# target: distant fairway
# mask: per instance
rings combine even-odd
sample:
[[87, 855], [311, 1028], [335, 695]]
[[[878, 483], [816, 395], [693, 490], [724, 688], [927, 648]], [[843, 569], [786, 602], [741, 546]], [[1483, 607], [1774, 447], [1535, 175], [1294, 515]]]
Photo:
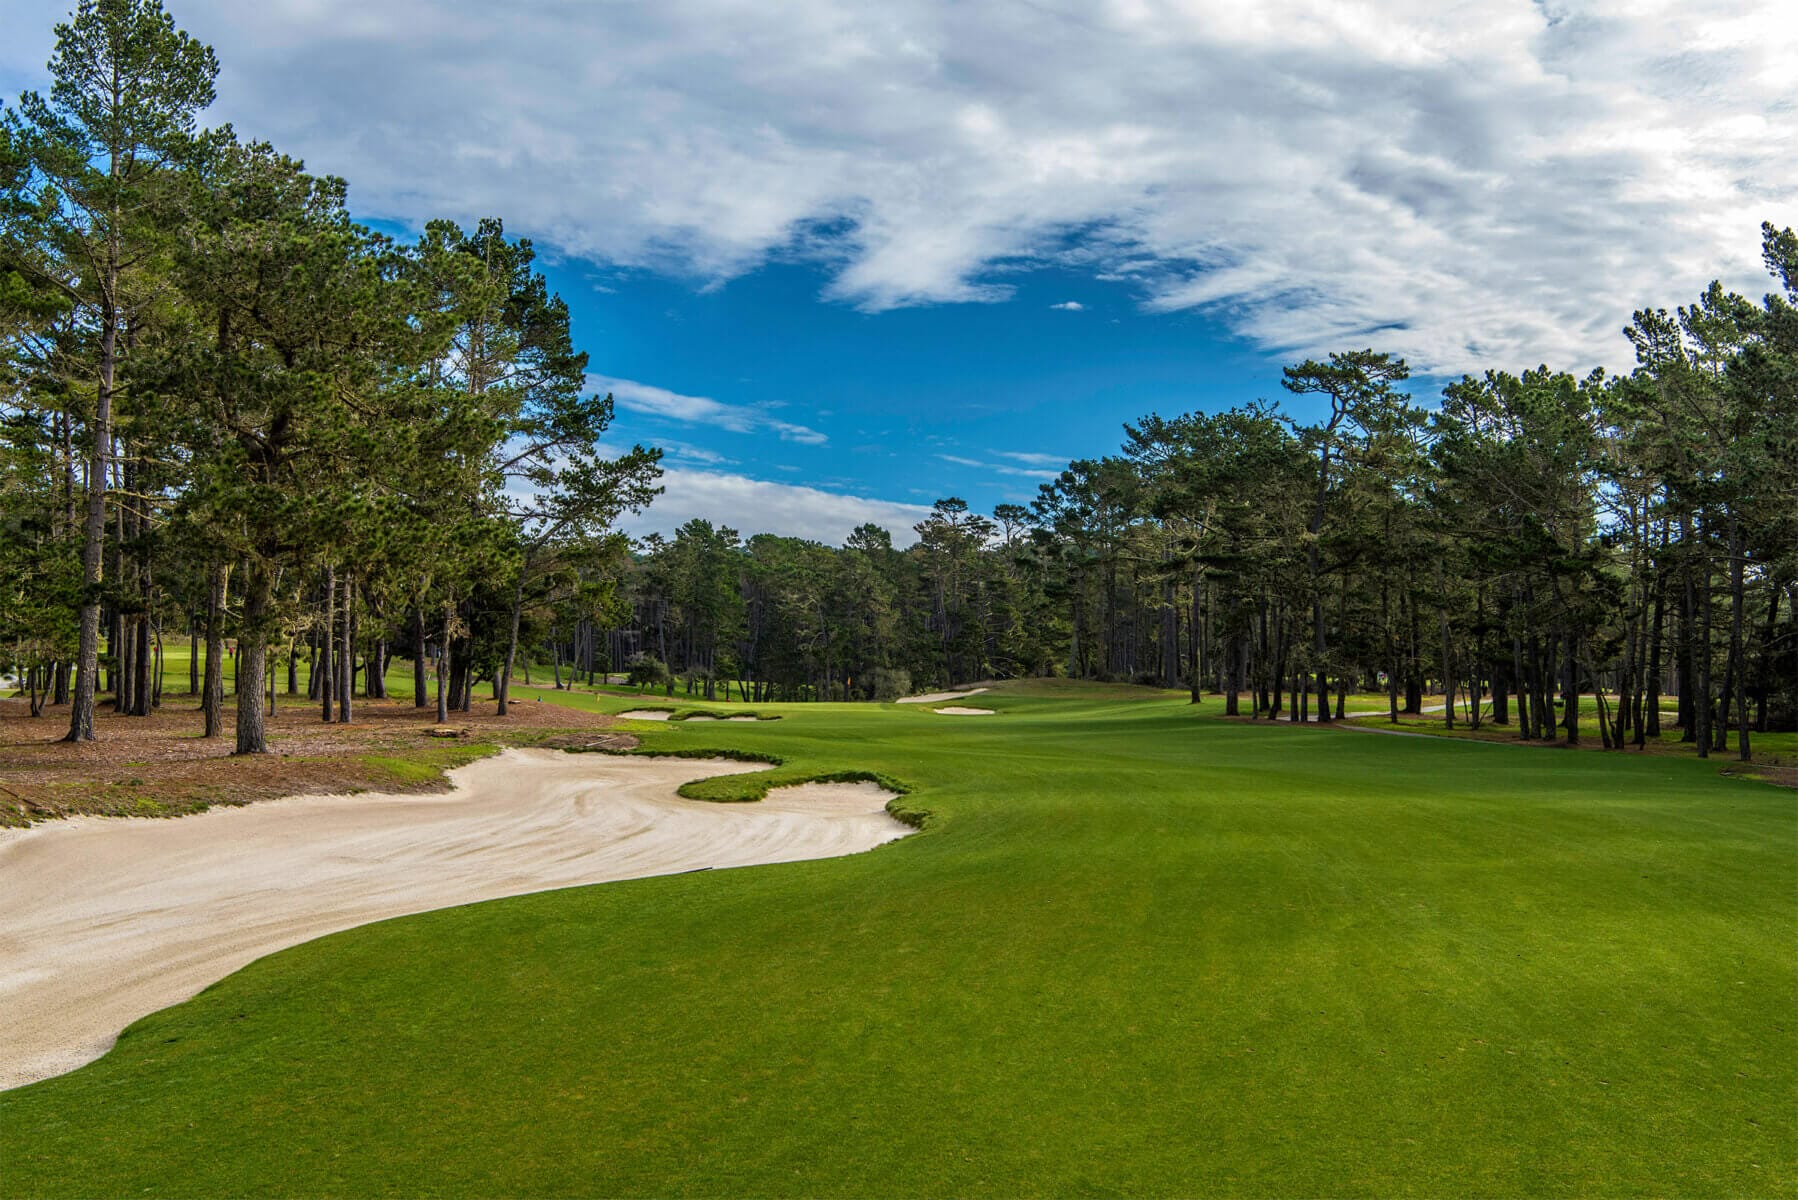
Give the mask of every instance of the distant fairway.
[[[778, 705], [776, 723], [663, 722], [639, 725], [648, 748], [745, 749], [785, 759], [772, 773], [707, 780], [696, 793], [726, 799], [771, 781], [848, 770], [878, 771], [913, 788], [902, 804], [931, 814], [923, 833], [853, 858], [650, 879], [504, 900], [368, 926], [280, 953], [133, 1027], [108, 1057], [72, 1075], [0, 1095], [0, 1190], [9, 1195], [240, 1194], [1568, 1194], [1798, 1195], [1798, 796], [1700, 763], [1227, 722], [1163, 693], [1048, 684], [1007, 685], [978, 698], [996, 716], [947, 720], [920, 706]], [[623, 711], [638, 699], [518, 689], [515, 695]]]

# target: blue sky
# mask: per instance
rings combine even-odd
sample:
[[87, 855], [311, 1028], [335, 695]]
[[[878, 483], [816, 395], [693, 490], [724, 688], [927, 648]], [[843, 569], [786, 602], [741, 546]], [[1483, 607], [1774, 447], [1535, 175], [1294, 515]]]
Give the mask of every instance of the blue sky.
[[[1197, 312], [1145, 314], [1128, 286], [1045, 268], [1008, 280], [1016, 292], [1004, 302], [932, 304], [871, 313], [820, 299], [829, 277], [814, 265], [769, 265], [714, 288], [641, 272], [605, 272], [567, 261], [545, 269], [571, 307], [581, 344], [592, 354], [596, 385], [614, 391], [620, 403], [619, 434], [664, 445], [673, 467], [744, 475], [914, 505], [957, 494], [984, 511], [1001, 502], [1026, 502], [1068, 459], [1114, 452], [1122, 440], [1121, 423], [1154, 411], [1172, 413], [1279, 394], [1279, 358], [1255, 351]], [[721, 422], [711, 410], [694, 411], [631, 384], [712, 400], [735, 410]]]
[[[349, 180], [354, 211], [389, 228], [496, 215], [535, 241], [597, 376], [621, 401], [617, 436], [668, 448], [667, 494], [629, 529], [666, 531], [690, 516], [835, 542], [865, 519], [904, 533], [931, 499], [956, 493], [981, 508], [1027, 496], [1058, 460], [1115, 450], [1123, 420], [1278, 395], [1281, 364], [1369, 344], [1407, 357], [1427, 399], [1440, 378], [1486, 369], [1628, 367], [1621, 329], [1635, 308], [1687, 302], [1712, 279], [1759, 296], [1758, 224], [1798, 225], [1798, 27], [1787, 0], [894, 0], [877, 5], [841, 0], [657, 0], [656, 4], [462, 0], [166, 0], [180, 25], [219, 52], [217, 121]], [[41, 84], [53, 26], [69, 0], [8, 0], [0, 49], [0, 95]]]

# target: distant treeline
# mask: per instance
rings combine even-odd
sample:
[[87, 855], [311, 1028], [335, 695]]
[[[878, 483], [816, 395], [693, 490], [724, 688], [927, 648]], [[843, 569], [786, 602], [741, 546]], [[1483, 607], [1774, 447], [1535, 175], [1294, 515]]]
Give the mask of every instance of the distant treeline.
[[1298, 421], [1270, 403], [1136, 422], [1118, 455], [1073, 462], [1028, 506], [1000, 505], [989, 519], [943, 499], [903, 551], [878, 527], [863, 526], [840, 549], [691, 522], [630, 564], [628, 625], [560, 647], [560, 654], [634, 670], [647, 683], [668, 673], [709, 697], [721, 688], [748, 700], [890, 698], [908, 689], [1048, 673], [1222, 692], [1225, 713], [1341, 717], [1349, 690], [1385, 689], [1392, 714], [1421, 711], [1427, 682], [1445, 691], [1449, 721], [1510, 723], [1522, 739], [1582, 738], [1578, 694], [1597, 694], [1597, 736], [1607, 748], [1641, 744], [1673, 719], [1702, 755], [1733, 743], [1747, 759], [1753, 730], [1794, 728], [1798, 699], [1798, 238], [1767, 225], [1763, 250], [1779, 290], [1756, 303], [1713, 286], [1689, 308], [1638, 311], [1627, 331], [1639, 364], [1628, 376], [1576, 376], [1544, 369], [1461, 378], [1428, 410], [1404, 393], [1405, 362], [1364, 350], [1288, 367], [1284, 387], [1312, 400], [1317, 420]]
[[1002, 504], [988, 517], [943, 499], [902, 551], [880, 527], [863, 526], [840, 549], [694, 522], [633, 552], [612, 523], [654, 495], [659, 451], [598, 456], [613, 404], [584, 392], [586, 363], [524, 240], [438, 221], [404, 245], [351, 222], [342, 180], [314, 177], [270, 147], [195, 123], [212, 96], [215, 59], [148, 0], [89, 0], [58, 31], [49, 95], [23, 94], [0, 123], [0, 671], [18, 676], [34, 713], [65, 705], [71, 740], [93, 737], [96, 697], [143, 716], [160, 701], [165, 640], [193, 639], [207, 735], [223, 734], [225, 639], [235, 639], [236, 748], [263, 751], [265, 716], [282, 690], [299, 695], [302, 661], [322, 718], [346, 720], [355, 693], [381, 695], [389, 656], [413, 659], [415, 704], [435, 688], [439, 719], [472, 703], [476, 681], [491, 680], [501, 708], [518, 662], [544, 662], [554, 682], [624, 671], [641, 683], [748, 701], [882, 698], [987, 678], [1055, 674], [1221, 692], [1228, 714], [1340, 716], [1347, 691], [1384, 687], [1393, 712], [1420, 710], [1429, 683], [1446, 690], [1450, 719], [1509, 723], [1523, 739], [1581, 738], [1579, 695], [1597, 695], [1597, 737], [1618, 748], [1659, 735], [1666, 702], [1697, 751], [1750, 750], [1752, 732], [1798, 722], [1798, 240], [1790, 230], [1762, 229], [1775, 293], [1754, 301], [1713, 287], [1688, 308], [1639, 311], [1628, 329], [1638, 366], [1620, 378], [1538, 370], [1461, 379], [1429, 410], [1405, 394], [1406, 363], [1367, 349], [1298, 364], [1284, 378], [1311, 421], [1262, 402], [1219, 413], [1143, 418], [1116, 455], [1073, 462], [1028, 505]]
[[609, 460], [594, 449], [614, 414], [611, 399], [585, 394], [586, 357], [571, 344], [567, 309], [533, 269], [533, 249], [488, 220], [472, 231], [433, 221], [415, 243], [399, 244], [349, 220], [342, 180], [314, 177], [269, 146], [195, 124], [212, 98], [216, 59], [149, 0], [86, 0], [57, 32], [49, 94], [25, 93], [0, 119], [0, 671], [20, 677], [33, 713], [67, 704], [69, 741], [94, 738], [96, 695], [105, 688], [119, 713], [147, 716], [160, 700], [165, 637], [203, 638], [205, 734], [223, 733], [223, 639], [236, 638], [236, 750], [260, 753], [284, 664], [288, 691], [297, 691], [296, 658], [311, 659], [311, 687], [325, 719], [348, 719], [358, 671], [376, 696], [391, 647], [415, 657], [415, 703], [425, 704], [427, 658], [436, 680], [438, 716], [469, 705], [476, 676], [492, 677], [503, 710], [509, 662], [545, 637], [540, 615], [559, 606], [601, 615], [626, 545], [610, 524], [654, 495], [660, 452], [641, 448]]

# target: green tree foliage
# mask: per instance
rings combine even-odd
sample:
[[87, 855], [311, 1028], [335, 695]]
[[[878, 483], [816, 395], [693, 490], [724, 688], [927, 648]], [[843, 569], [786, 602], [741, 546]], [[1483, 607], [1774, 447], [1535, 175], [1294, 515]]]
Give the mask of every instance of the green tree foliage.
[[163, 275], [155, 267], [172, 225], [171, 196], [200, 150], [195, 116], [211, 102], [217, 65], [210, 50], [179, 31], [156, 0], [85, 0], [66, 24], [57, 25], [49, 97], [26, 91], [8, 120], [15, 204], [9, 207], [6, 243], [7, 271], [57, 294], [74, 315], [65, 341], [76, 343], [63, 362], [80, 367], [64, 394], [85, 449], [81, 609], [69, 741], [92, 740], [106, 535], [106, 491], [115, 460], [114, 412], [121, 360], [130, 352], [136, 325], [157, 294]]
[[1663, 695], [1678, 703], [1675, 722], [1701, 755], [1723, 748], [1727, 730], [1746, 759], [1753, 731], [1798, 722], [1798, 472], [1796, 238], [1768, 226], [1765, 257], [1779, 289], [1757, 304], [1714, 287], [1687, 309], [1639, 312], [1629, 332], [1640, 366], [1621, 379], [1538, 368], [1455, 380], [1432, 412], [1405, 395], [1406, 363], [1368, 349], [1289, 367], [1283, 383], [1320, 415], [1306, 423], [1263, 401], [1216, 413], [1152, 416], [1127, 426], [1119, 455], [1071, 462], [1029, 505], [1001, 504], [988, 520], [954, 497], [939, 501], [902, 551], [884, 530], [862, 527], [840, 549], [764, 535], [747, 540], [699, 521], [645, 547], [626, 580], [632, 617], [605, 638], [654, 653], [695, 691], [735, 685], [741, 699], [892, 699], [895, 678], [924, 690], [995, 677], [1056, 673], [1221, 693], [1226, 713], [1278, 719], [1337, 719], [1351, 690], [1384, 689], [1391, 721], [1422, 710], [1433, 686], [1447, 722], [1509, 726], [1521, 739], [1582, 741], [1581, 704], [1596, 705], [1598, 742], [1613, 749], [1660, 737]]
[[477, 673], [495, 678], [501, 699], [519, 636], [541, 637], [557, 604], [584, 603], [586, 617], [605, 617], [623, 549], [611, 522], [653, 497], [659, 452], [638, 447], [614, 460], [597, 449], [614, 413], [610, 398], [589, 393], [564, 306], [532, 269], [533, 250], [487, 220], [472, 233], [434, 222], [415, 246], [398, 245], [349, 219], [344, 181], [314, 176], [270, 146], [196, 129], [217, 65], [153, 0], [88, 0], [58, 32], [49, 98], [26, 92], [0, 128], [0, 328], [6, 351], [0, 401], [0, 654], [55, 703], [70, 703], [70, 740], [93, 737], [93, 699], [105, 683], [120, 712], [146, 716], [161, 698], [160, 650], [168, 625], [206, 636], [203, 700], [208, 736], [220, 732], [226, 634], [235, 635], [236, 751], [261, 753], [283, 661], [294, 692], [302, 653], [324, 719], [351, 720], [354, 693], [381, 696], [390, 644], [411, 642], [421, 703], [427, 658], [437, 664], [440, 711], [467, 706]]

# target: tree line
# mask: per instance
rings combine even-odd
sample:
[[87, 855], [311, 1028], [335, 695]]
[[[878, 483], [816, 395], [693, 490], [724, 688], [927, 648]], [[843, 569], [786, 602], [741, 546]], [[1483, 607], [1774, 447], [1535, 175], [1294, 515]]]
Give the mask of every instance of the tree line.
[[387, 660], [397, 647], [414, 659], [414, 703], [427, 704], [427, 664], [435, 675], [437, 718], [470, 705], [475, 681], [490, 678], [502, 712], [519, 648], [540, 645], [549, 612], [605, 612], [627, 545], [611, 524], [655, 494], [660, 451], [639, 446], [612, 458], [596, 449], [613, 416], [612, 400], [585, 390], [586, 358], [572, 343], [566, 306], [546, 288], [529, 241], [507, 237], [501, 221], [433, 222], [411, 243], [388, 238], [350, 220], [343, 180], [313, 175], [271, 146], [198, 124], [211, 99], [218, 62], [153, 0], [85, 0], [57, 31], [48, 93], [25, 92], [0, 120], [0, 665], [19, 677], [33, 712], [67, 704], [69, 741], [93, 739], [96, 698], [106, 691], [119, 713], [146, 716], [161, 698], [163, 641], [187, 634], [208, 737], [223, 736], [225, 643], [232, 642], [237, 752], [266, 750], [265, 722], [283, 690], [296, 695], [300, 660], [324, 720], [349, 720], [355, 694], [382, 696]]
[[432, 223], [406, 243], [351, 221], [343, 184], [228, 129], [200, 129], [218, 64], [152, 0], [87, 0], [58, 31], [48, 94], [24, 93], [0, 123], [0, 668], [18, 676], [32, 713], [67, 706], [69, 740], [93, 738], [96, 699], [144, 716], [161, 701], [165, 641], [185, 636], [207, 736], [224, 736], [228, 658], [239, 752], [266, 749], [265, 716], [302, 689], [324, 720], [349, 720], [356, 695], [383, 697], [389, 659], [411, 659], [415, 705], [466, 711], [484, 680], [503, 714], [515, 669], [543, 664], [557, 687], [619, 671], [643, 685], [741, 701], [891, 699], [912, 690], [1033, 674], [1130, 681], [1220, 696], [1228, 715], [1339, 720], [1351, 692], [1384, 691], [1393, 721], [1439, 694], [1448, 724], [1507, 725], [1522, 739], [1581, 741], [1584, 696], [1604, 747], [1643, 746], [1669, 722], [1704, 756], [1798, 719], [1798, 237], [1762, 227], [1772, 292], [1756, 301], [1713, 286], [1687, 306], [1637, 311], [1625, 332], [1637, 362], [1625, 375], [1537, 369], [1462, 377], [1426, 406], [1407, 393], [1408, 364], [1370, 348], [1291, 365], [1282, 380], [1300, 415], [1268, 402], [1133, 422], [1116, 453], [1070, 463], [1029, 502], [980, 514], [956, 497], [938, 501], [907, 548], [868, 524], [837, 548], [695, 521], [632, 548], [612, 524], [656, 494], [659, 451], [599, 452], [613, 403], [589, 392], [565, 308], [500, 221]]
[[987, 518], [955, 498], [939, 501], [904, 551], [879, 526], [860, 527], [841, 548], [690, 522], [632, 559], [624, 579], [629, 622], [594, 635], [567, 629], [555, 652], [591, 671], [596, 658], [641, 682], [744, 699], [890, 699], [909, 689], [1050, 673], [1221, 693], [1227, 715], [1341, 720], [1349, 692], [1384, 690], [1391, 720], [1423, 711], [1426, 685], [1438, 690], [1447, 723], [1510, 725], [1522, 740], [1583, 739], [1580, 697], [1589, 697], [1603, 747], [1643, 746], [1671, 722], [1702, 756], [1728, 748], [1749, 759], [1752, 731], [1795, 728], [1798, 698], [1798, 237], [1767, 225], [1762, 245], [1775, 290], [1755, 302], [1714, 285], [1687, 307], [1639, 310], [1625, 332], [1637, 362], [1628, 374], [1579, 376], [1545, 367], [1462, 377], [1426, 408], [1405, 391], [1406, 362], [1368, 349], [1286, 367], [1282, 382], [1314, 419], [1260, 401], [1221, 412], [1149, 417], [1128, 426], [1117, 454], [1071, 462], [1029, 505], [1002, 504]]

